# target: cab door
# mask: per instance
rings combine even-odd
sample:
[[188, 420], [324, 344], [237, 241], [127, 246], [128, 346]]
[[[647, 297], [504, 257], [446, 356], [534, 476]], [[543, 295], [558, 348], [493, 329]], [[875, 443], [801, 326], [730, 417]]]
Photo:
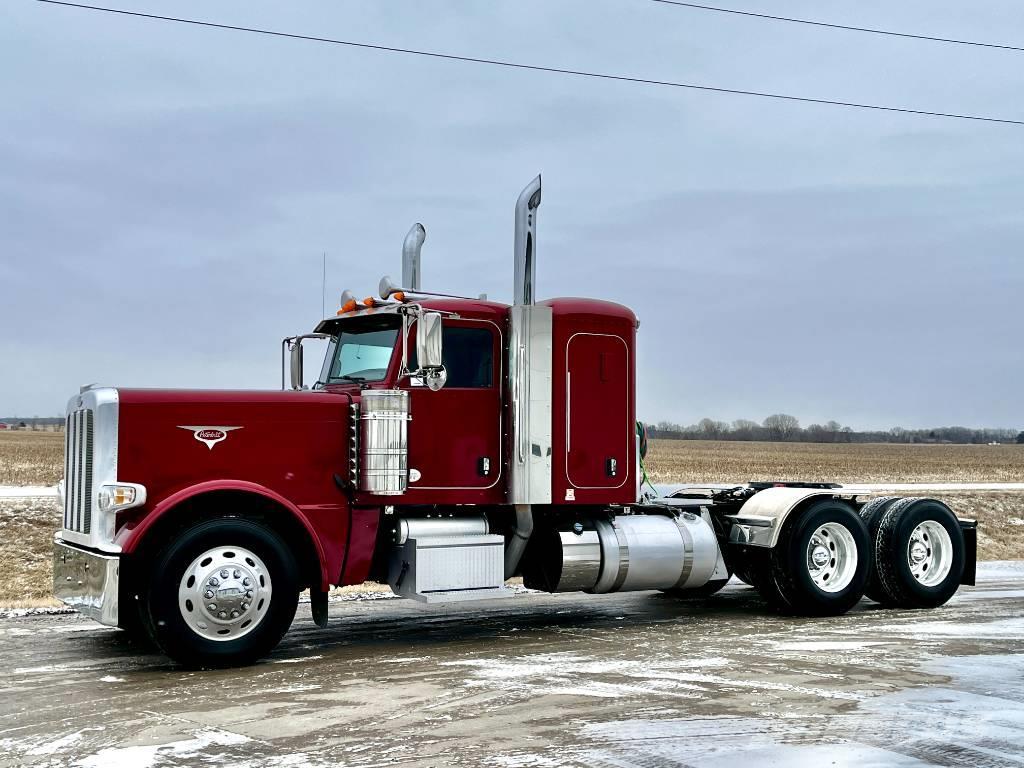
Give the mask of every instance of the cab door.
[[620, 488], [629, 476], [630, 441], [632, 437], [631, 425], [620, 418], [629, 412], [629, 388], [630, 370], [627, 343], [617, 335], [589, 333], [576, 333], [569, 339], [566, 352], [566, 473], [569, 483], [576, 488]]
[[476, 496], [469, 500], [464, 493], [445, 494], [446, 491], [491, 490], [497, 501], [503, 496], [503, 462], [501, 432], [502, 418], [502, 332], [498, 325], [490, 321], [445, 318], [443, 328], [443, 363], [447, 372], [447, 380], [443, 389], [433, 392], [414, 379], [401, 385], [410, 392], [409, 459], [410, 479], [408, 491], [431, 491], [430, 500], [439, 501], [445, 495], [453, 501], [483, 501]]

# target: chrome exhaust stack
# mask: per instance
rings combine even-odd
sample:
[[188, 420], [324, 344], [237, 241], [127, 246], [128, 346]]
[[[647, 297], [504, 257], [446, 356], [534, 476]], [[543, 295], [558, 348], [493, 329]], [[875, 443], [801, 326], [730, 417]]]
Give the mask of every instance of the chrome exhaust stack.
[[509, 578], [515, 574], [534, 528], [532, 505], [552, 503], [552, 313], [550, 307], [534, 304], [537, 213], [541, 202], [541, 178], [539, 174], [522, 190], [515, 207], [513, 305], [510, 310], [509, 381], [512, 402], [509, 429], [511, 438], [510, 477], [508, 502], [515, 505], [515, 525], [505, 550], [505, 577]]
[[517, 305], [529, 305], [534, 303], [536, 235], [537, 214], [541, 200], [541, 176], [539, 175], [523, 189], [517, 201], [515, 209], [514, 258], [514, 282], [513, 303]]
[[426, 238], [426, 231], [422, 224], [415, 223], [405, 237], [402, 252], [402, 289], [412, 292], [417, 292], [421, 290], [421, 250]]

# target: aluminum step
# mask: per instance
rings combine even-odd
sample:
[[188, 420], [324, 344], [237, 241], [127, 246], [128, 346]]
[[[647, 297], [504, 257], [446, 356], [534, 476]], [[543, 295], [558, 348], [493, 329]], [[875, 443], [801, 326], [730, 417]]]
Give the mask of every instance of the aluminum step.
[[427, 604], [438, 604], [510, 598], [517, 593], [511, 588], [503, 586], [483, 589], [474, 589], [452, 590], [422, 593], [411, 593], [404, 595], [419, 602]]
[[505, 597], [504, 576], [504, 538], [499, 535], [476, 535], [438, 536], [411, 538], [393, 549], [390, 560], [388, 582], [396, 594], [423, 602], [434, 603], [489, 599]]

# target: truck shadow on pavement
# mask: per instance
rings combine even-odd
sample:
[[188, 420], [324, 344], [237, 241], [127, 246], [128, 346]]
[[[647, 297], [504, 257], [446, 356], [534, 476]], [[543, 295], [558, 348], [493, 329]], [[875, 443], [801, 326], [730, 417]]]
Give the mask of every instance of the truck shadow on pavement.
[[[331, 604], [329, 627], [321, 629], [312, 622], [307, 604], [300, 605], [293, 624], [276, 651], [255, 666], [295, 661], [314, 656], [328, 663], [376, 653], [407, 655], [422, 654], [438, 646], [456, 647], [460, 655], [492, 650], [510, 639], [545, 647], [580, 636], [595, 642], [623, 642], [622, 632], [658, 631], [681, 637], [729, 635], [734, 632], [769, 631], [783, 627], [795, 619], [773, 613], [759, 598], [755, 589], [737, 584], [710, 598], [683, 599], [656, 592], [597, 596], [569, 595], [522, 596], [505, 601], [480, 603], [469, 611], [464, 603], [454, 606], [424, 606], [397, 599]], [[75, 632], [69, 642], [94, 646], [87, 655], [103, 658], [126, 671], [158, 673], [183, 669], [166, 658], [149, 640], [123, 631], [100, 630], [94, 632]], [[864, 600], [854, 612], [870, 611], [874, 605]]]

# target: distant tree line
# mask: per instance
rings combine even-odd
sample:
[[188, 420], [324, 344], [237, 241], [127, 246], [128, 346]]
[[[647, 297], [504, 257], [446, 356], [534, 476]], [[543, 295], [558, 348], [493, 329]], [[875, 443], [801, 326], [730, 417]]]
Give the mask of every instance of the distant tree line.
[[648, 437], [675, 439], [835, 443], [909, 443], [956, 444], [1024, 443], [1024, 433], [1011, 429], [983, 429], [954, 426], [925, 429], [906, 429], [899, 427], [876, 431], [859, 431], [835, 421], [803, 427], [797, 418], [788, 414], [779, 413], [767, 417], [761, 423], [741, 418], [730, 423], [704, 418], [695, 424], [687, 426], [665, 421], [647, 425]]

